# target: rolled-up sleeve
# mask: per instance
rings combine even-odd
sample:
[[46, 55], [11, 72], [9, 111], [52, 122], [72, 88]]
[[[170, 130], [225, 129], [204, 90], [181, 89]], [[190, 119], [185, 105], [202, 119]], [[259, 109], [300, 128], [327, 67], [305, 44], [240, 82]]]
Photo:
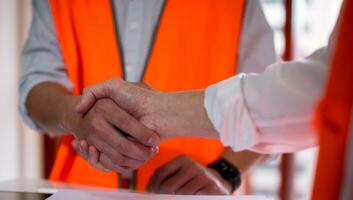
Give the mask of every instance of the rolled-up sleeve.
[[63, 61], [52, 18], [51, 13], [49, 8], [49, 4], [47, 0], [32, 0], [33, 16], [32, 23], [28, 38], [26, 42], [22, 53], [20, 78], [19, 87], [19, 109], [21, 116], [27, 125], [41, 133], [42, 129], [34, 123], [28, 114], [26, 106], [26, 102], [28, 94], [37, 84], [45, 82], [55, 82], [65, 87], [69, 90], [72, 91], [73, 86], [66, 73], [66, 67]]
[[325, 85], [328, 66], [328, 48], [325, 47], [315, 52], [310, 56], [305, 59], [286, 63], [284, 62], [271, 65], [261, 74], [241, 74], [207, 88], [205, 98], [205, 107], [209, 117], [214, 126], [219, 133], [222, 143], [226, 146], [230, 146], [234, 151], [250, 150], [262, 153], [278, 153], [293, 152], [317, 145], [317, 135], [312, 124], [312, 116], [317, 102], [322, 94]]

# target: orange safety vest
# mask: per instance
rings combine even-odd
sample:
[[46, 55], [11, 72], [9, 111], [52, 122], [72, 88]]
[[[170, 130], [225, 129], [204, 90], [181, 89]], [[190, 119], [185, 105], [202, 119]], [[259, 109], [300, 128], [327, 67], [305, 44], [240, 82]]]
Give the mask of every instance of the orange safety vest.
[[334, 200], [339, 199], [342, 186], [342, 180], [344, 169], [348, 137], [350, 121], [353, 105], [353, 64], [352, 60], [353, 44], [353, 1], [346, 0], [343, 6], [340, 21], [340, 28], [338, 33], [337, 42], [333, 53], [332, 66], [326, 93], [319, 106], [315, 122], [319, 130], [320, 136], [320, 150], [316, 177], [314, 186], [313, 195], [313, 200]]
[[[166, 0], [163, 9], [155, 35], [150, 53], [147, 60], [144, 76], [141, 80], [162, 91], [171, 91], [201, 89], [232, 76], [236, 73], [237, 58], [244, 4], [245, 0]], [[58, 38], [69, 77], [73, 81], [75, 93], [80, 94], [85, 87], [116, 77], [124, 77], [123, 62], [119, 38], [116, 38], [116, 29], [113, 15], [112, 2], [108, 0], [51, 0], [50, 5]], [[137, 175], [137, 190], [143, 190], [155, 169], [179, 155], [186, 154], [203, 164], [207, 164], [218, 158], [224, 150], [219, 140], [182, 138], [165, 141], [161, 145], [159, 154], [140, 168]], [[109, 187], [117, 187], [117, 174], [101, 172], [93, 168], [75, 153], [71, 146], [72, 137], [67, 136], [62, 138], [50, 179], [54, 181], [59, 181]]]

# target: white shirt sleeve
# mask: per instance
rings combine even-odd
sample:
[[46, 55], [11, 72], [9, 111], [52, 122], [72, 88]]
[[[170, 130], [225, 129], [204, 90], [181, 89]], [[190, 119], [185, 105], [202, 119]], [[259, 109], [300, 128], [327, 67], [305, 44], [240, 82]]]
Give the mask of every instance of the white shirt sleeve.
[[323, 91], [325, 84], [328, 65], [328, 48], [326, 47], [316, 51], [310, 56], [303, 60], [284, 63], [277, 63], [269, 66], [263, 74], [241, 74], [211, 86], [206, 90], [205, 105], [207, 111], [210, 119], [219, 133], [222, 141], [225, 146], [231, 146], [235, 151], [239, 151], [247, 149], [263, 153], [280, 153], [297, 151], [306, 148], [311, 147], [317, 144], [317, 137], [312, 124], [312, 116], [316, 105]]

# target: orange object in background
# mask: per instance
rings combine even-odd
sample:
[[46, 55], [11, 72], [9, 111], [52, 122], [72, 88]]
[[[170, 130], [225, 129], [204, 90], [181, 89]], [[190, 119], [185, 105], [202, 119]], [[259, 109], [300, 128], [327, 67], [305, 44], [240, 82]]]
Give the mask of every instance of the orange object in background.
[[[148, 58], [144, 76], [141, 80], [162, 91], [172, 91], [198, 89], [205, 88], [211, 84], [221, 81], [236, 74], [237, 56], [240, 37], [242, 19], [245, 0], [167, 0], [164, 6], [156, 32], [153, 45]], [[107, 0], [84, 0], [51, 0], [50, 5], [60, 45], [69, 76], [73, 83], [76, 94], [80, 94], [85, 87], [116, 77], [124, 77], [123, 63], [119, 41], [116, 37], [116, 31], [113, 15], [111, 1]], [[138, 190], [143, 190], [155, 169], [179, 155], [184, 154], [203, 164], [207, 164], [217, 159], [224, 150], [219, 140], [181, 138], [164, 141], [160, 147], [160, 153], [138, 170], [137, 183]], [[67, 136], [62, 138], [57, 157], [50, 179], [54, 181], [60, 181], [108, 187], [117, 187], [117, 175], [113, 173], [103, 173], [92, 167], [75, 153], [71, 146], [72, 137]]]
[[342, 183], [344, 174], [344, 167], [346, 155], [347, 144], [349, 136], [349, 131], [350, 119], [352, 115], [353, 101], [353, 63], [352, 59], [353, 45], [353, 31], [352, 27], [353, 21], [353, 1], [346, 0], [343, 5], [342, 13], [340, 17], [340, 27], [338, 31], [337, 43], [333, 52], [332, 66], [327, 89], [325, 94], [319, 106], [316, 118], [316, 124], [320, 133], [320, 150], [317, 170], [317, 174], [314, 187], [313, 196], [314, 200], [326, 200], [340, 199], [341, 191], [344, 186]]

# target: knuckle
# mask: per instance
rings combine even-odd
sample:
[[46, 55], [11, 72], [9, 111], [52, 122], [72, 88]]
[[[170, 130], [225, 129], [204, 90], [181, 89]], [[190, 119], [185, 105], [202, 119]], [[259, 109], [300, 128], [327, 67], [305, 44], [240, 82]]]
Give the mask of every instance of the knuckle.
[[128, 146], [125, 141], [119, 140], [120, 141], [116, 141], [114, 145], [114, 148], [120, 152], [127, 152], [128, 149], [129, 151]]
[[142, 117], [140, 120], [140, 121], [143, 125], [151, 130], [156, 130], [156, 126], [153, 120], [153, 119], [147, 117], [146, 119], [146, 117]]
[[109, 90], [115, 85], [118, 83], [119, 79], [120, 78], [112, 78], [114, 79], [107, 80], [107, 81], [103, 83], [105, 88]]
[[87, 93], [91, 91], [91, 87], [85, 87], [83, 90], [83, 94]]
[[105, 111], [105, 107], [103, 102], [102, 101], [102, 100], [98, 101], [97, 101], [93, 108], [93, 110], [95, 114], [103, 114]]

